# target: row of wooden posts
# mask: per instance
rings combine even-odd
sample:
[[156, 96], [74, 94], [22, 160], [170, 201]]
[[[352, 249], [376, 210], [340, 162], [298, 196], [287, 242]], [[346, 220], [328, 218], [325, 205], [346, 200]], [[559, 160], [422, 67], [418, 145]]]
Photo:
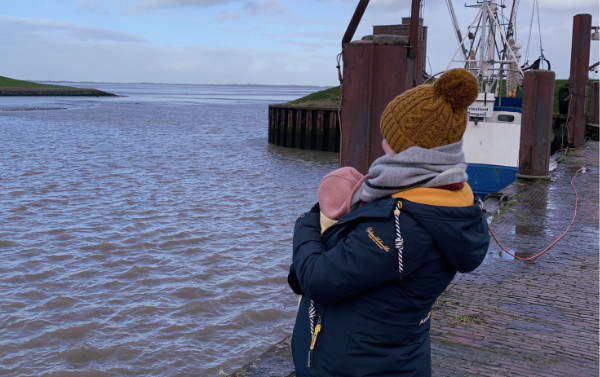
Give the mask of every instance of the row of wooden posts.
[[275, 104], [269, 106], [269, 126], [268, 139], [271, 144], [287, 147], [321, 151], [340, 152], [340, 137], [339, 110], [336, 108], [318, 108], [296, 107]]

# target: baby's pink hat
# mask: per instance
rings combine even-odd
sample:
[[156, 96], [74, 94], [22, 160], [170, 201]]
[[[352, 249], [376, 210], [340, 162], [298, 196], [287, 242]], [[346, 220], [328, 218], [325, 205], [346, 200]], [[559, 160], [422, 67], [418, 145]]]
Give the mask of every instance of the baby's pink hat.
[[369, 177], [368, 175], [363, 175], [352, 167], [342, 167], [331, 172], [323, 178], [318, 189], [318, 198], [321, 211], [328, 219], [338, 220], [351, 211], [352, 198], [362, 185]]

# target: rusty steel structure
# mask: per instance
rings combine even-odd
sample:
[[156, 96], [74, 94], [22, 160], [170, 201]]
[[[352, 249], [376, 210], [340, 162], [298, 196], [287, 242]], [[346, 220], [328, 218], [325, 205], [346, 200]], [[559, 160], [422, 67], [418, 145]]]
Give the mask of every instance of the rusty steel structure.
[[387, 104], [396, 96], [409, 89], [422, 83], [425, 64], [426, 40], [426, 30], [419, 16], [421, 4], [421, 0], [412, 0], [411, 18], [404, 18], [401, 25], [373, 26], [373, 36], [365, 36], [361, 40], [353, 41], [354, 34], [368, 5], [369, 0], [360, 0], [344, 35], [342, 41], [343, 75], [341, 75], [342, 100], [341, 109], [341, 133], [340, 166], [351, 166], [363, 173], [367, 172], [370, 165], [377, 158], [383, 155], [381, 144], [382, 138], [379, 128], [380, 117]]

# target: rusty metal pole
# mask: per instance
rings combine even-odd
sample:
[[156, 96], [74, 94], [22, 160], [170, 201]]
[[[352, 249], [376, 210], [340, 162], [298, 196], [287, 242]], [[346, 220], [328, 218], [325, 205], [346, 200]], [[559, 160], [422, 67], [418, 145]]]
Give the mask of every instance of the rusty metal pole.
[[357, 6], [345, 33], [342, 39], [342, 48], [346, 43], [350, 43], [358, 26], [363, 15], [369, 3], [369, 0], [360, 0]]
[[420, 15], [420, 0], [412, 0], [411, 11], [411, 19], [409, 39], [408, 57], [413, 59], [417, 57], [418, 53], [419, 45], [419, 30], [421, 25], [419, 21]]
[[522, 106], [524, 110], [522, 115], [518, 173], [517, 178], [549, 178], [549, 168], [554, 96], [555, 72], [546, 70], [533, 70], [525, 73]]
[[567, 120], [568, 142], [571, 146], [576, 147], [580, 146], [584, 143], [585, 133], [585, 97], [588, 80], [589, 61], [591, 38], [591, 28], [592, 18], [591, 14], [579, 14], [574, 16], [573, 25], [571, 64], [569, 82], [570, 93], [569, 108]]

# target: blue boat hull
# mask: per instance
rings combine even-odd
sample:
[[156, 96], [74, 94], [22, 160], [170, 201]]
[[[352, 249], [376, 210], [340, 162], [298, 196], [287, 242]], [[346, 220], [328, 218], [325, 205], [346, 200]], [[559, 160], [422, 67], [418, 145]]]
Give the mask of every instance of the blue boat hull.
[[518, 168], [513, 167], [473, 163], [469, 163], [467, 169], [468, 177], [468, 182], [476, 196], [478, 196], [483, 200], [488, 194], [500, 191], [515, 181]]

